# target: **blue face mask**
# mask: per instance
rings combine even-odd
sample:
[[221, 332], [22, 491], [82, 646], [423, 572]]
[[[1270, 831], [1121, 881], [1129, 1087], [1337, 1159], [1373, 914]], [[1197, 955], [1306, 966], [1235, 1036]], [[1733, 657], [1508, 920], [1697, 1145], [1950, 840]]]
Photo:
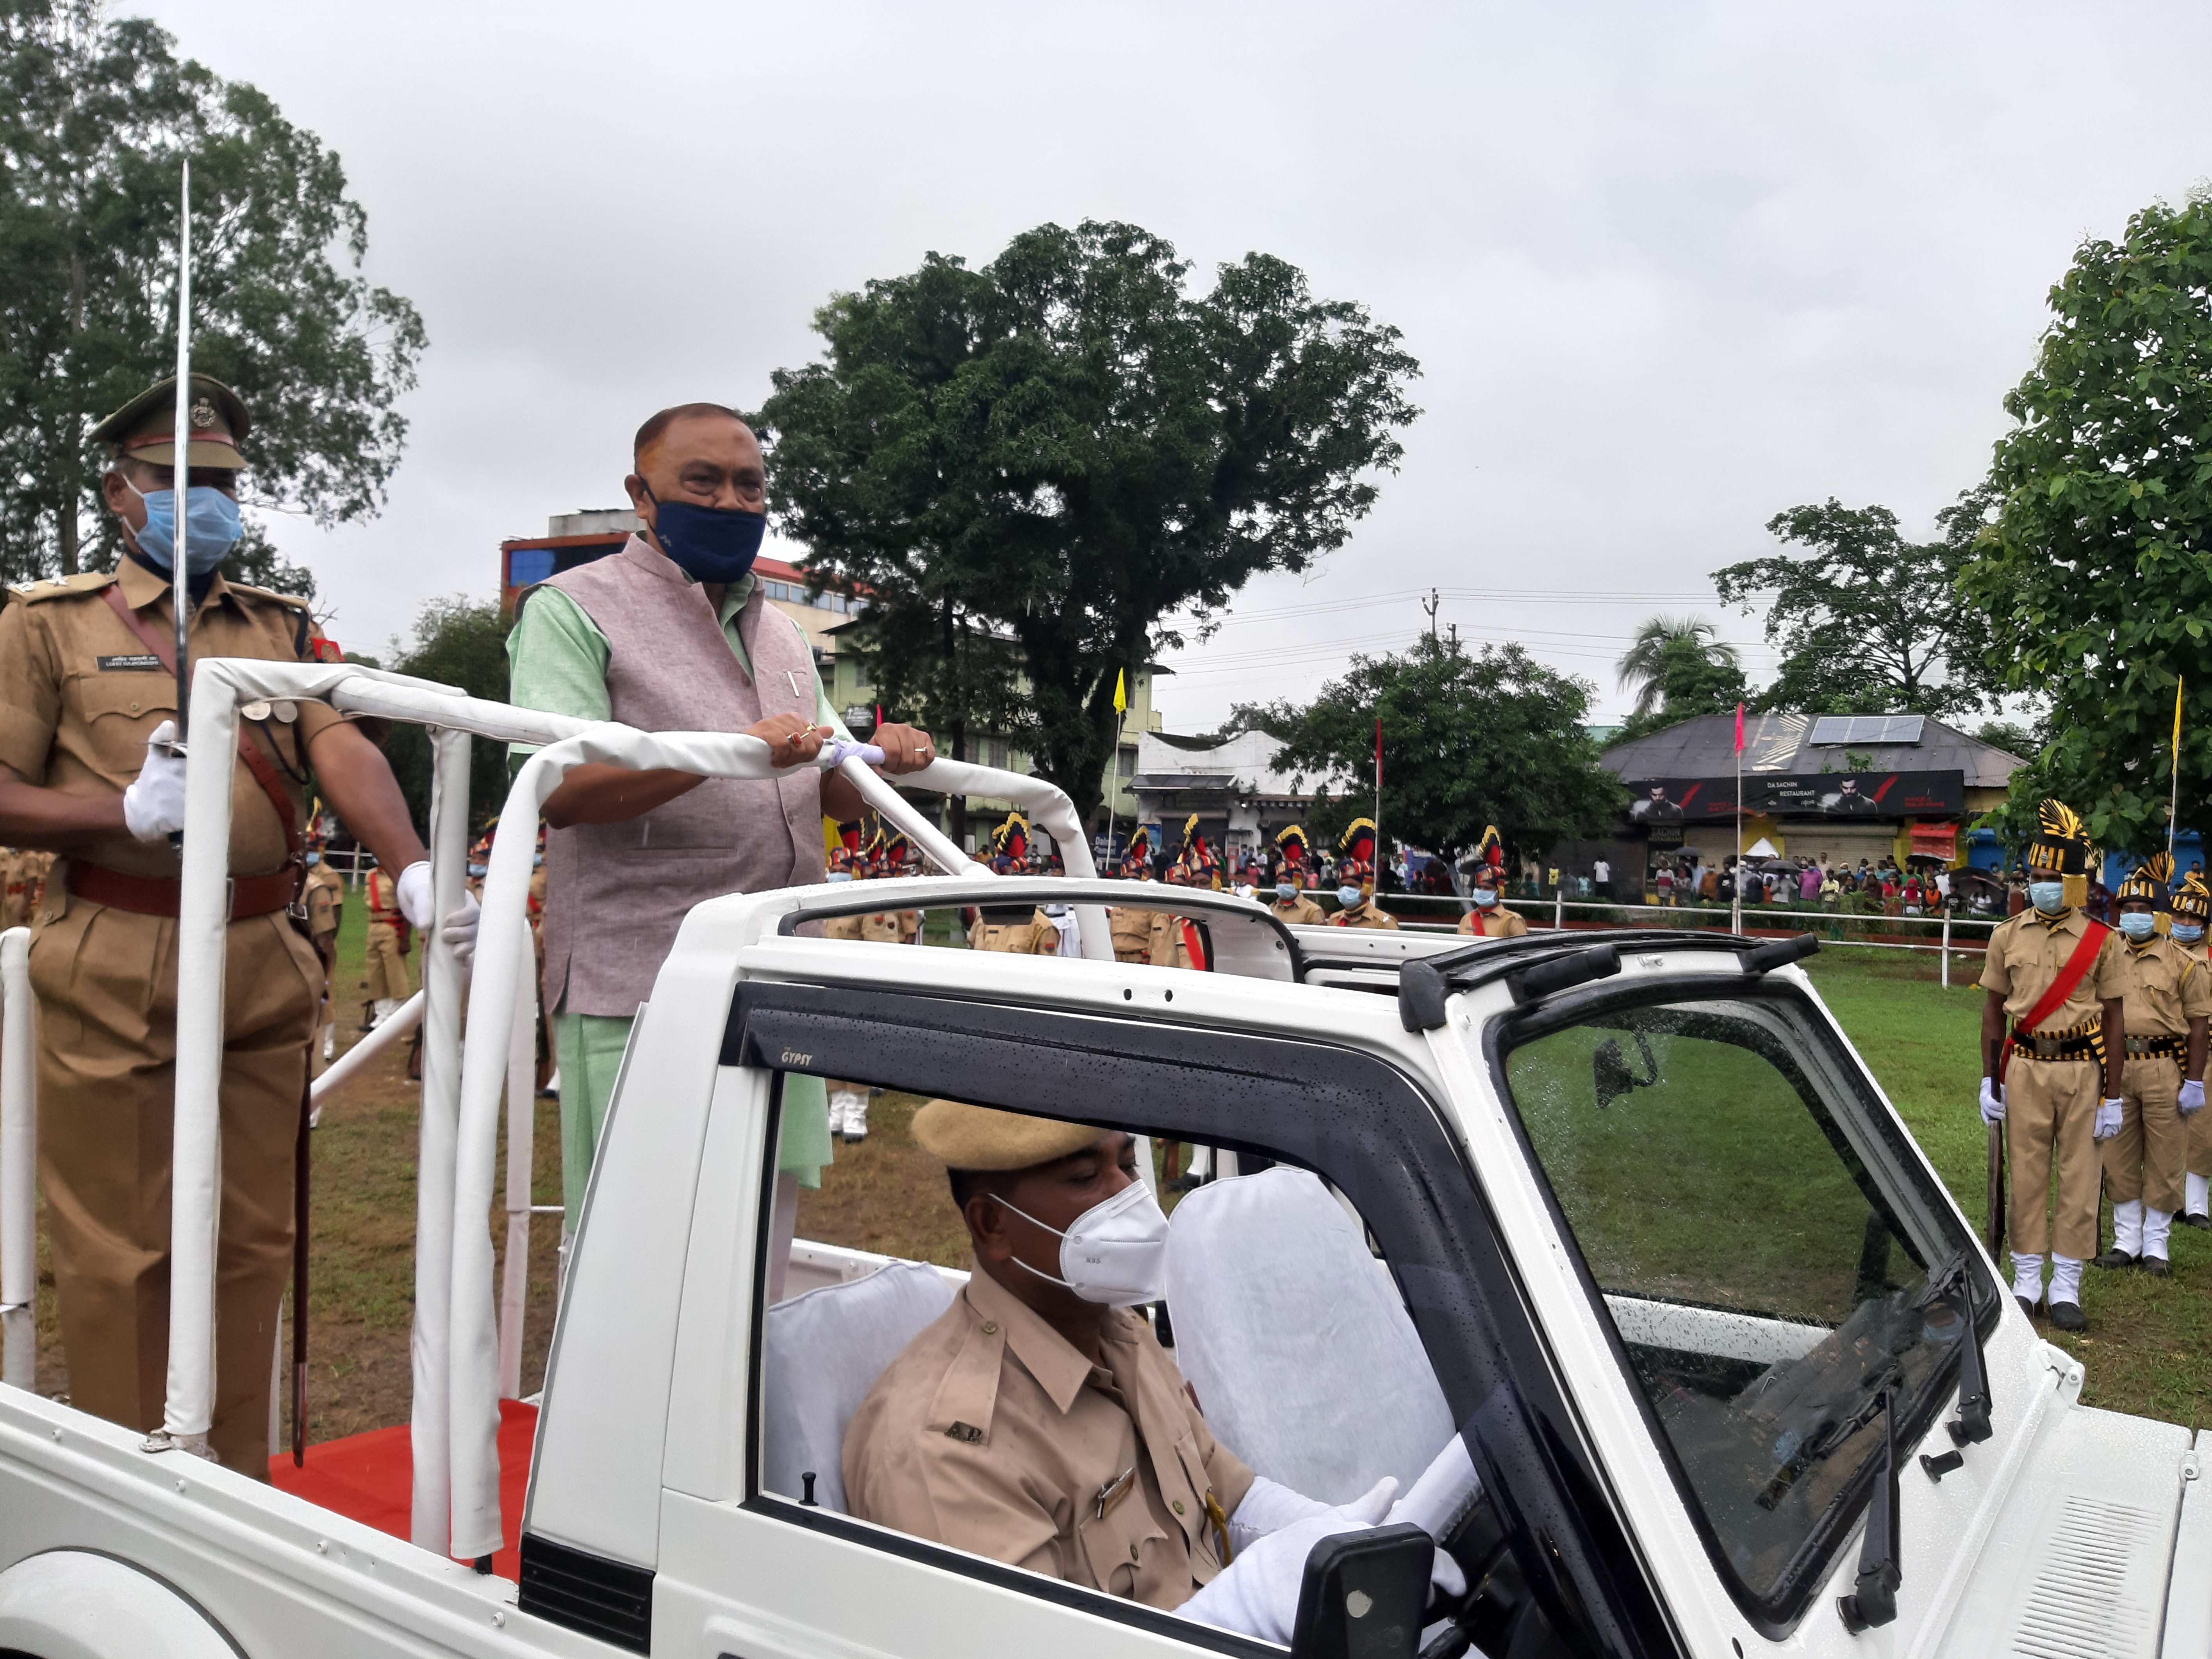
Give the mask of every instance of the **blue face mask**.
[[738, 509], [713, 508], [682, 501], [660, 502], [647, 489], [647, 499], [657, 507], [653, 532], [663, 552], [678, 567], [701, 582], [727, 585], [741, 580], [751, 570], [763, 537], [767, 520], [765, 514]]
[[1485, 908], [1494, 907], [1498, 902], [1498, 896], [1496, 890], [1489, 888], [1475, 888], [1471, 894], [1473, 901], [1478, 907]]
[[482, 879], [488, 872], [488, 865], [472, 862], [466, 866], [468, 876]]
[[827, 882], [834, 884], [848, 883], [854, 879], [853, 874], [847, 871], [835, 871], [827, 872], [825, 878]]
[[2205, 931], [2204, 926], [2176, 922], [2171, 928], [2171, 937], [2178, 942], [2184, 944], [2195, 944], [2203, 939]]
[[2118, 917], [2118, 927], [2125, 937], [2132, 941], [2139, 943], [2150, 938], [2155, 930], [2155, 918], [2154, 915], [2147, 913], [2124, 912]]
[[2057, 881], [2030, 882], [2027, 887], [2030, 902], [2038, 911], [2045, 915], [2054, 915], [2064, 908], [2063, 884]]
[[1293, 884], [1288, 882], [1280, 882], [1276, 884], [1275, 890], [1279, 900], [1286, 902], [1291, 901], [1296, 896], [1297, 890]]
[[1337, 892], [1341, 905], [1346, 909], [1357, 907], [1361, 902], [1362, 896], [1360, 888], [1354, 886], [1340, 886]]
[[316, 866], [320, 861], [320, 856], [318, 853], [309, 852], [305, 856], [305, 864], [309, 867]]
[[[186, 568], [188, 576], [204, 575], [218, 567], [243, 534], [239, 505], [216, 488], [204, 485], [188, 487], [186, 518], [187, 543]], [[146, 509], [146, 525], [134, 532], [138, 550], [162, 570], [173, 570], [174, 529], [174, 490], [139, 491], [125, 479], [125, 485], [141, 496]]]

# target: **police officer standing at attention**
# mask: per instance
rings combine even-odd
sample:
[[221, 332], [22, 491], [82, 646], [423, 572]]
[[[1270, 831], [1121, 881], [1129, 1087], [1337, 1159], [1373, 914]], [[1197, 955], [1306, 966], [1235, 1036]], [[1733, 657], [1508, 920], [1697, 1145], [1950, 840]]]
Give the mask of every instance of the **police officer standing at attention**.
[[2105, 1182], [2114, 1207], [2113, 1249], [2094, 1260], [2103, 1269], [2136, 1267], [2161, 1278], [2170, 1273], [2168, 1242], [2172, 1218], [2183, 1206], [2189, 1121], [2203, 1111], [2208, 1017], [2212, 1018], [2212, 973], [2176, 943], [2155, 932], [2156, 904], [2170, 866], [2164, 854], [2124, 879], [2116, 896], [2125, 948], [2121, 959], [2126, 987], [2123, 1000], [2125, 1025], [2122, 1127], [2100, 1149]]
[[[2200, 1110], [2187, 1116], [2184, 1224], [2200, 1229], [2212, 1228], [2212, 1115]], [[2212, 921], [2212, 888], [2208, 888], [2201, 871], [2191, 870], [2170, 901], [2170, 939], [2204, 972], [2209, 966], [2206, 938], [2207, 921]]]
[[1310, 843], [1302, 825], [1291, 824], [1279, 832], [1275, 839], [1282, 857], [1276, 873], [1273, 899], [1270, 908], [1273, 915], [1286, 925], [1297, 926], [1323, 925], [1328, 914], [1303, 891], [1303, 878]]
[[1340, 910], [1328, 919], [1328, 926], [1396, 930], [1400, 923], [1371, 901], [1374, 889], [1370, 859], [1375, 849], [1376, 830], [1371, 819], [1355, 819], [1340, 839], [1338, 872]]
[[1486, 938], [1510, 938], [1525, 935], [1529, 930], [1524, 918], [1502, 905], [1502, 842], [1494, 826], [1487, 826], [1474, 858], [1477, 867], [1471, 882], [1471, 896], [1475, 907], [1460, 920], [1458, 933]]
[[[2081, 1264], [2096, 1253], [2100, 1170], [2097, 1144], [2120, 1131], [2125, 1048], [2123, 1000], [2128, 987], [2121, 938], [2082, 913], [2089, 844], [2078, 817], [2055, 799], [2039, 804], [2039, 832], [2027, 848], [2029, 908], [1993, 931], [1980, 979], [1987, 994], [1983, 1018], [1981, 1109], [1984, 1121], [2006, 1123], [2012, 1203], [2008, 1216], [2015, 1295], [2030, 1315], [2045, 1298], [2043, 1275], [2046, 1251], [2051, 1255], [2048, 1316], [2062, 1331], [2086, 1330], [2079, 1291]], [[2059, 1188], [2055, 1229], [2046, 1200], [2055, 1159]]]
[[[191, 655], [311, 662], [335, 657], [300, 599], [225, 582], [216, 568], [241, 533], [236, 501], [248, 411], [227, 386], [193, 376], [187, 456], [176, 456], [173, 382], [159, 384], [94, 428], [112, 459], [100, 490], [120, 531], [124, 554], [113, 572], [51, 579], [16, 592], [0, 615], [0, 840], [63, 854], [37, 917], [29, 963], [40, 1006], [40, 1153], [74, 1404], [121, 1425], [149, 1431], [161, 1422], [166, 1389], [179, 860], [168, 838], [184, 827], [185, 760], [172, 748], [176, 700], [171, 568], [178, 516], [185, 518]], [[277, 1310], [292, 1259], [294, 1159], [324, 969], [301, 925], [307, 775], [353, 833], [398, 878], [398, 901], [419, 927], [431, 921], [429, 866], [385, 758], [362, 733], [323, 702], [247, 704], [234, 775], [223, 1067], [214, 1455], [233, 1470], [265, 1480], [269, 1387]], [[473, 910], [448, 918], [447, 936], [472, 947]]]

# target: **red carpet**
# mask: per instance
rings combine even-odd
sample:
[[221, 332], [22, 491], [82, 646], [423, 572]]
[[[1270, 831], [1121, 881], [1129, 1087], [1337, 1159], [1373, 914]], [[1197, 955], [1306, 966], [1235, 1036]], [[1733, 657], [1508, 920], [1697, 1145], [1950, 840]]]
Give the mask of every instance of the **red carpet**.
[[[289, 1450], [270, 1459], [270, 1480], [278, 1488], [403, 1540], [410, 1532], [411, 1455], [409, 1427], [404, 1425], [307, 1447], [303, 1468], [295, 1468]], [[510, 1580], [519, 1579], [519, 1532], [538, 1416], [536, 1407], [502, 1399], [498, 1442], [502, 1540], [493, 1563], [495, 1573]]]

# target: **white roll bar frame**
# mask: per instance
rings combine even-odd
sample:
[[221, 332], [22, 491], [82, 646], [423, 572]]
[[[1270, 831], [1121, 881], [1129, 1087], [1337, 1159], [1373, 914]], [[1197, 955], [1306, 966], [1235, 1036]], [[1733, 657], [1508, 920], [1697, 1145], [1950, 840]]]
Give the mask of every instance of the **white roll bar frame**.
[[[459, 908], [465, 858], [469, 745], [471, 736], [539, 747], [516, 777], [502, 814], [536, 811], [570, 767], [590, 761], [757, 780], [779, 775], [767, 745], [744, 734], [645, 732], [476, 699], [439, 684], [362, 666], [207, 658], [194, 667], [180, 908], [168, 1375], [163, 1425], [143, 1443], [149, 1453], [179, 1448], [207, 1457], [214, 1386], [215, 1262], [219, 1218], [220, 1121], [231, 784], [240, 707], [249, 701], [324, 700], [337, 710], [424, 725], [434, 731], [431, 856], [435, 915]], [[428, 930], [422, 997], [424, 1075], [417, 1166], [418, 1204], [412, 1376], [413, 1542], [442, 1554], [484, 1557], [500, 1544], [496, 1448], [500, 1345], [492, 1289], [489, 1226], [500, 1092], [513, 1064], [533, 836], [495, 840], [468, 1013], [475, 1063], [462, 1066], [459, 1010], [466, 975], [437, 927]], [[1054, 839], [1072, 877], [1095, 874], [1089, 841], [1065, 793], [1042, 780], [942, 758], [901, 780], [912, 787], [1012, 799]], [[987, 874], [890, 784], [857, 759], [837, 764], [871, 807], [949, 874]], [[1103, 908], [1079, 906], [1084, 954], [1104, 961], [1113, 957]], [[22, 1160], [0, 1138], [0, 1194]]]
[[0, 1383], [36, 1391], [36, 1265], [35, 1182], [37, 1133], [35, 1005], [28, 978], [28, 928], [15, 927], [0, 933]]

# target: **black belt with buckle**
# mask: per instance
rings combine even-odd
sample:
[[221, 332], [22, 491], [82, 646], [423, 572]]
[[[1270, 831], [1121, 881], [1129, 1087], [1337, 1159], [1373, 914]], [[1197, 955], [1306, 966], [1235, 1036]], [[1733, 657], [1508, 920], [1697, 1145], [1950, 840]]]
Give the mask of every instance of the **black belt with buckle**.
[[2054, 1036], [2033, 1036], [2014, 1038], [2014, 1054], [2038, 1060], [2056, 1060], [2100, 1058], [2102, 1050], [2101, 1034], [2094, 1033], [2089, 1035]]
[[2165, 1057], [2179, 1061], [2184, 1059], [2186, 1038], [2178, 1034], [2142, 1037], [2129, 1036], [2124, 1039], [2126, 1056], [2130, 1058]]

